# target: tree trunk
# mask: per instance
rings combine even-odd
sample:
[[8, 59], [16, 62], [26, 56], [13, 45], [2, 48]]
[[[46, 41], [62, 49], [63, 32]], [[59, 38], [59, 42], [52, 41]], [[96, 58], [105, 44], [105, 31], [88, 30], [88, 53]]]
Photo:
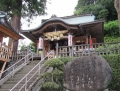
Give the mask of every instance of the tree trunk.
[[[14, 14], [11, 20], [11, 25], [16, 32], [19, 33], [20, 31], [20, 23], [21, 17], [16, 14]], [[18, 45], [18, 40], [15, 40], [13, 46], [13, 51], [17, 51]], [[11, 45], [11, 43], [12, 39], [10, 37], [9, 41], [9, 45]]]
[[119, 36], [120, 34], [120, 11], [118, 14], [118, 18], [119, 28]]
[[[12, 26], [18, 34], [20, 31], [20, 25], [21, 17], [16, 14], [14, 14], [12, 18], [11, 23]], [[18, 40], [15, 40], [13, 46], [13, 51], [16, 51], [18, 47]]]
[[119, 29], [119, 36], [120, 34], [120, 0], [115, 0], [114, 2], [114, 6], [117, 12], [118, 16]]
[[[11, 26], [14, 28], [15, 31], [18, 33], [20, 32], [20, 23], [21, 23], [21, 6], [22, 6], [22, 0], [16, 0], [15, 4], [14, 4], [13, 10], [12, 10], [14, 13], [11, 20]], [[15, 40], [13, 45], [13, 51], [17, 51], [17, 48], [18, 48], [18, 40]], [[11, 45], [11, 41], [13, 40], [11, 38], [9, 39], [9, 45]], [[18, 11], [18, 12], [15, 11]], [[15, 12], [16, 12], [16, 13]], [[19, 12], [19, 13], [18, 13]]]

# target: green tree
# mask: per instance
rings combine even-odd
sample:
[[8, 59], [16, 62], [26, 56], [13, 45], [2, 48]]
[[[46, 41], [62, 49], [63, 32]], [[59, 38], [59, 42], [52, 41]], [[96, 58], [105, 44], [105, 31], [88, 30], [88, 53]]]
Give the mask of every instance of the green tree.
[[43, 83], [41, 91], [65, 91], [63, 85], [63, 78], [62, 80], [63, 76], [63, 72], [64, 64], [60, 59], [56, 58], [57, 59], [53, 58], [55, 59], [51, 59], [45, 62], [45, 66], [50, 67], [54, 68], [53, 69], [52, 72], [46, 72], [40, 75], [40, 78], [43, 78], [45, 82]]
[[21, 51], [22, 49], [22, 51], [26, 49], [26, 45], [22, 45], [20, 48]]
[[31, 51], [35, 53], [36, 53], [37, 49], [35, 46], [35, 43], [33, 42], [31, 42], [28, 46]]
[[[9, 16], [11, 20], [11, 24], [12, 26], [16, 31], [17, 32], [19, 33], [20, 32], [21, 18], [21, 17], [26, 18], [24, 17], [28, 17], [28, 21], [34, 16], [40, 15], [44, 15], [45, 13], [46, 4], [47, 0], [0, 0], [0, 10], [5, 11]], [[17, 50], [18, 45], [18, 41], [16, 41], [14, 45], [13, 50]]]
[[19, 45], [20, 50], [23, 50], [28, 49], [33, 52], [36, 53], [37, 49], [35, 46], [35, 44], [36, 43], [32, 42], [27, 45], [25, 45], [26, 43], [25, 42], [21, 42], [21, 45]]
[[110, 37], [114, 37], [112, 36], [116, 37], [119, 37], [119, 31], [118, 20], [114, 20], [116, 21], [110, 21], [104, 24], [104, 35]]
[[92, 5], [90, 4], [95, 4], [97, 3], [95, 2], [99, 0], [78, 0], [78, 2], [75, 8], [77, 10], [85, 6]]
[[101, 18], [106, 19], [107, 19], [107, 17], [109, 13], [107, 9], [103, 9], [100, 11], [99, 12], [98, 18], [103, 19]]
[[103, 18], [108, 21], [111, 20], [116, 20], [117, 18], [117, 13], [114, 7], [114, 3], [113, 5], [114, 1], [115, 0], [97, 0], [95, 1], [93, 0], [94, 2], [87, 4], [86, 5], [83, 1], [79, 0], [78, 0], [78, 4], [76, 5], [74, 14], [78, 15], [79, 14], [88, 13], [92, 12], [96, 17], [96, 19], [100, 19]]

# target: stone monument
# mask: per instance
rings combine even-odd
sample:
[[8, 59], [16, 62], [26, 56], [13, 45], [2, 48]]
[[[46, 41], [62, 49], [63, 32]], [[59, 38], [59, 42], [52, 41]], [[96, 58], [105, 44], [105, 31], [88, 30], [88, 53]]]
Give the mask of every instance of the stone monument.
[[64, 85], [68, 90], [73, 91], [104, 91], [106, 89], [110, 82], [112, 78], [112, 70], [111, 68], [105, 59], [100, 56], [96, 55], [92, 55], [90, 56], [86, 56], [74, 59], [73, 61], [67, 63], [64, 70]]

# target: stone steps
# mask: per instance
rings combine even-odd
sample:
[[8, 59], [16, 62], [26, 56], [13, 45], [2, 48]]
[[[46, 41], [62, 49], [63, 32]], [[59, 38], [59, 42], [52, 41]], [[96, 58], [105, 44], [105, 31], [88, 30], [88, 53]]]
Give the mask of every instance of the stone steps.
[[[34, 66], [40, 62], [38, 60], [34, 61], [36, 60], [32, 61], [29, 63], [14, 75], [14, 77], [9, 79], [1, 86], [0, 87], [0, 91], [9, 91], [14, 85], [15, 87], [15, 83], [16, 84], [30, 71], [33, 67], [36, 67]], [[32, 78], [28, 84], [31, 84], [37, 77], [38, 79], [38, 74], [36, 75]], [[13, 91], [18, 91], [18, 87], [19, 89], [25, 82], [25, 80], [21, 82], [16, 89], [16, 90]], [[32, 74], [37, 70], [35, 69], [34, 68], [33, 72], [30, 73], [28, 77], [28, 79], [32, 76], [30, 75], [34, 75]], [[42, 70], [41, 68], [41, 73], [42, 71], [44, 68], [44, 66]]]

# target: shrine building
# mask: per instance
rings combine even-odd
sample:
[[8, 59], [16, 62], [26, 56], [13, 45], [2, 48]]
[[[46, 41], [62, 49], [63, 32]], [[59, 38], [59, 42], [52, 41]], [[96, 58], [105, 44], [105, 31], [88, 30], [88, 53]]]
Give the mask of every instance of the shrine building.
[[41, 49], [43, 53], [43, 57], [44, 56], [49, 52], [52, 50], [54, 50], [57, 55], [59, 51], [58, 46], [64, 47], [65, 46], [79, 45], [84, 44], [89, 44], [92, 42], [88, 41], [91, 39], [93, 44], [94, 43], [103, 43], [104, 41], [104, 28], [103, 30], [104, 25], [104, 21], [102, 20], [95, 20], [95, 16], [92, 14], [85, 14], [83, 15], [76, 15], [78, 16], [72, 15], [74, 16], [57, 17], [56, 15], [52, 15], [51, 18], [42, 20], [42, 22], [39, 22], [40, 24], [37, 28], [28, 30], [22, 30], [22, 34], [31, 40], [35, 43], [37, 44], [37, 48], [38, 50]]

